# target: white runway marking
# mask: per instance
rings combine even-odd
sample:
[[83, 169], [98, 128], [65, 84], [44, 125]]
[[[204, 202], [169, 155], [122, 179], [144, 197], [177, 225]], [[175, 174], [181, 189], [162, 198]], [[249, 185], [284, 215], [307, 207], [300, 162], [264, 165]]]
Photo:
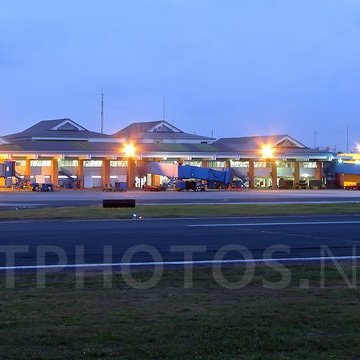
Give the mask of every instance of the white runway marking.
[[350, 224], [360, 224], [360, 221], [306, 221], [302, 222], [274, 222], [252, 223], [221, 223], [199, 224], [189, 224], [185, 226], [192, 227], [237, 227], [260, 226], [273, 226], [296, 225], [327, 225]]
[[44, 206], [50, 206], [50, 204], [42, 203], [0, 203], [0, 207], [27, 207]]
[[0, 267], [0, 271], [19, 270], [33, 270], [60, 269], [93, 268], [122, 267], [136, 267], [169, 266], [199, 265], [211, 265], [234, 264], [259, 263], [294, 262], [299, 262], [340, 261], [349, 261], [360, 260], [360, 256], [333, 256], [329, 257], [300, 257], [288, 258], [244, 259], [222, 260], [205, 260], [183, 261], [174, 261], [152, 262], [114, 263], [100, 263], [78, 264], [52, 265], [43, 265], [5, 266]]

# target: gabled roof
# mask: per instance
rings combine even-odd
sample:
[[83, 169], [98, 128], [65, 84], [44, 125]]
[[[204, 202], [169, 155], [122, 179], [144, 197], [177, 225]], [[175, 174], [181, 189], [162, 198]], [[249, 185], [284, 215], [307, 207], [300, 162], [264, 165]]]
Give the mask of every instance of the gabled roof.
[[[92, 142], [78, 141], [18, 141], [8, 144], [0, 145], [0, 153], [10, 153], [15, 152], [46, 154], [54, 153], [53, 154], [62, 153], [60, 154], [72, 153], [89, 154], [98, 152], [116, 154], [123, 156], [122, 150], [118, 143]], [[151, 143], [147, 144], [136, 144], [136, 152], [141, 155], [143, 153], [152, 152], [162, 154], [170, 153], [174, 154], [179, 153], [187, 153], [190, 155], [195, 152], [195, 153], [214, 154], [222, 151], [222, 149], [211, 144], [207, 144], [167, 143]]]
[[161, 132], [170, 133], [176, 132], [181, 133], [183, 132], [162, 119], [161, 121], [139, 122], [133, 123], [122, 129], [118, 132], [113, 135], [119, 137], [129, 137], [136, 138], [145, 133]]
[[[40, 154], [48, 156], [62, 155], [97, 156], [114, 156], [123, 157], [124, 155], [118, 143], [110, 142], [66, 141], [19, 141], [9, 144], [0, 145], [0, 153], [16, 155], [22, 154]], [[136, 144], [136, 152], [139, 156], [152, 157], [173, 157], [177, 158], [182, 156], [196, 158], [211, 158], [224, 159], [228, 158], [239, 159], [260, 159], [258, 148], [243, 150], [229, 150], [229, 148], [220, 144], [209, 144], [169, 143], [149, 143], [145, 144]], [[276, 149], [276, 158], [287, 158], [322, 159], [332, 160], [333, 153], [306, 148], [292, 148], [280, 147]]]
[[4, 139], [0, 137], [0, 145], [4, 144], [8, 144], [8, 142]]
[[53, 139], [57, 140], [74, 139], [84, 139], [84, 140], [92, 138], [112, 138], [108, 135], [94, 132], [88, 130], [69, 118], [64, 119], [48, 120], [41, 121], [21, 132], [13, 134], [8, 135], [4, 137], [7, 140], [49, 140]]
[[[19, 152], [45, 154], [62, 154], [71, 153], [90, 154], [103, 153], [116, 154], [119, 156], [124, 156], [121, 146], [117, 143], [94, 142], [76, 141], [18, 141], [10, 144], [0, 145], [0, 153], [7, 153]], [[159, 152], [164, 154], [168, 152], [176, 153], [181, 152], [216, 152], [218, 149], [210, 144], [173, 144], [155, 143], [153, 144], [136, 144], [136, 150], [137, 154], [141, 154], [144, 152]]]
[[58, 122], [55, 126], [50, 129], [52, 130], [57, 130], [76, 131], [87, 131], [86, 129], [72, 120], [68, 118], [64, 119], [63, 120], [63, 121]]
[[259, 149], [263, 145], [269, 145], [276, 148], [292, 148], [309, 149], [305, 145], [288, 135], [271, 135], [267, 136], [251, 136], [247, 137], [227, 138], [222, 138], [214, 142], [214, 145], [221, 145], [231, 151], [239, 151]]
[[159, 121], [143, 122], [136, 122], [129, 125], [113, 135], [118, 138], [135, 139], [147, 139], [151, 138], [162, 139], [166, 138], [177, 139], [189, 139], [200, 140], [214, 140], [213, 138], [192, 134], [186, 133], [167, 122], [163, 120]]

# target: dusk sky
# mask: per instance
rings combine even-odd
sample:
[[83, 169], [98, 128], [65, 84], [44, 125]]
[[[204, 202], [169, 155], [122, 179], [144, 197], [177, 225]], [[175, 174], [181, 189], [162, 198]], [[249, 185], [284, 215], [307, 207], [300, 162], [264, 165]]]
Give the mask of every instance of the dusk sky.
[[220, 137], [277, 134], [288, 134], [309, 146], [314, 146], [314, 132], [317, 146], [335, 146], [338, 151], [346, 151], [346, 123], [349, 127], [349, 150], [353, 149], [360, 137], [360, 0], [351, 0], [152, 0], [0, 0], [0, 136], [20, 131], [42, 120], [69, 117], [92, 131], [100, 131], [100, 101], [102, 88], [105, 96], [105, 133], [114, 133], [132, 122], [161, 120], [163, 97], [166, 96], [166, 120], [184, 131], [201, 135]]

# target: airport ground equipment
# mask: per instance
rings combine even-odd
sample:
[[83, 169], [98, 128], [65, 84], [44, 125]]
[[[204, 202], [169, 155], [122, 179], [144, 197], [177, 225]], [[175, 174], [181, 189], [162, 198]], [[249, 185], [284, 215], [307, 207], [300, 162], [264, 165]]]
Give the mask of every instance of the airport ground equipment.
[[178, 173], [178, 178], [183, 179], [196, 179], [210, 181], [214, 181], [228, 185], [230, 184], [232, 180], [234, 175], [234, 171], [230, 168], [222, 170], [216, 170], [209, 168], [186, 165], [184, 166], [179, 166]]
[[0, 177], [9, 178], [13, 177], [17, 177], [15, 169], [15, 161], [5, 161], [5, 163], [0, 164]]
[[[237, 169], [232, 168], [228, 168], [221, 170], [216, 170], [210, 168], [186, 165], [170, 164], [155, 162], [147, 162], [142, 167], [142, 171], [145, 175], [147, 173], [165, 176], [171, 179], [184, 180], [193, 179], [202, 180], [227, 186], [231, 184], [234, 180], [234, 177], [238, 177], [243, 183], [247, 180], [245, 175]], [[183, 191], [186, 188], [181, 188], [187, 186], [186, 185], [178, 185]]]
[[[0, 164], [0, 178], [10, 179], [11, 181], [11, 185], [8, 186], [10, 186], [14, 185], [16, 188], [20, 188], [27, 187], [29, 183], [29, 177], [25, 177], [20, 174], [16, 172], [15, 166], [16, 162], [12, 161], [8, 160], [10, 161], [4, 161], [6, 162]], [[17, 179], [16, 180], [16, 184], [13, 184], [12, 181], [13, 178]]]

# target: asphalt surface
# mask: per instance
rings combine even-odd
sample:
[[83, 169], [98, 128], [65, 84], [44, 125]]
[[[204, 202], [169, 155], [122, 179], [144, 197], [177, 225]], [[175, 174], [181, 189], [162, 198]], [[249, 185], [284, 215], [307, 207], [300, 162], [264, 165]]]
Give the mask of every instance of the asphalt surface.
[[25, 192], [21, 191], [9, 192], [0, 192], [0, 209], [29, 208], [50, 207], [75, 206], [101, 205], [103, 199], [130, 198], [135, 199], [137, 204], [214, 204], [231, 203], [235, 204], [258, 203], [317, 203], [321, 202], [325, 203], [342, 202], [360, 202], [360, 191], [332, 190], [251, 190], [232, 191], [180, 192], [175, 191], [157, 192], [132, 191], [117, 193], [83, 190], [85, 191], [75, 191], [69, 190], [50, 193]]
[[[360, 216], [300, 216], [295, 217], [218, 218], [192, 219], [124, 220], [74, 221], [42, 221], [0, 222], [0, 266], [38, 266], [56, 264], [86, 264], [182, 261], [185, 259], [204, 260], [225, 259], [302, 258], [306, 259], [321, 256], [351, 256], [360, 254]], [[15, 252], [15, 263], [11, 262], [11, 251]], [[185, 256], [184, 251], [195, 254]]]

